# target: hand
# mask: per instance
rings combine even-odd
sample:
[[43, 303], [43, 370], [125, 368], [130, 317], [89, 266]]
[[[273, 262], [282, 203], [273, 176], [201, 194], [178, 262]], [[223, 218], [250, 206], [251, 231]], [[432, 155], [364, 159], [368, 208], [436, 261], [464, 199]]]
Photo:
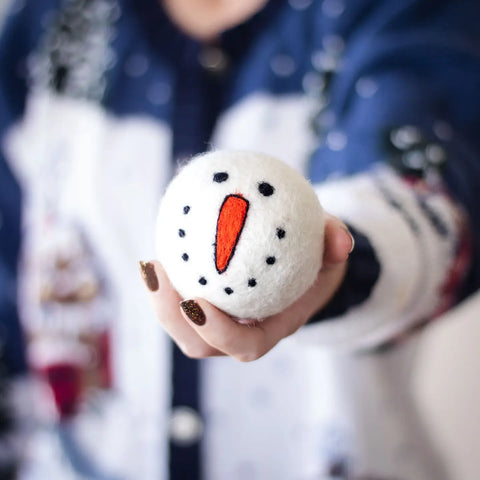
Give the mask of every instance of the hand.
[[239, 323], [203, 299], [188, 300], [183, 302], [181, 298], [171, 285], [160, 263], [156, 261], [146, 263], [140, 262], [142, 274], [150, 291], [151, 300], [158, 319], [166, 331], [188, 357], [195, 358], [228, 355], [242, 362], [248, 362], [258, 359], [274, 347], [279, 341], [295, 332], [328, 303], [342, 283], [346, 271], [348, 255], [353, 250], [353, 240], [345, 225], [337, 218], [327, 214], [325, 229], [325, 248], [322, 267], [312, 287], [301, 297], [285, 310], [260, 322], [253, 322], [249, 325]]

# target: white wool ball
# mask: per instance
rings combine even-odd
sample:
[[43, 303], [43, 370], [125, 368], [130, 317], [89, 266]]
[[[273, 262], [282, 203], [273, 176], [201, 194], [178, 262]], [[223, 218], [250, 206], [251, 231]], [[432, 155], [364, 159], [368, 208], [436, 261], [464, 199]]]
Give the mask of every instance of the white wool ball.
[[203, 298], [233, 317], [244, 319], [261, 319], [282, 311], [302, 295], [313, 283], [321, 266], [323, 251], [324, 214], [317, 197], [308, 181], [283, 162], [263, 154], [245, 152], [216, 151], [193, 158], [171, 182], [161, 202], [157, 223], [157, 254], [173, 286], [183, 298]]

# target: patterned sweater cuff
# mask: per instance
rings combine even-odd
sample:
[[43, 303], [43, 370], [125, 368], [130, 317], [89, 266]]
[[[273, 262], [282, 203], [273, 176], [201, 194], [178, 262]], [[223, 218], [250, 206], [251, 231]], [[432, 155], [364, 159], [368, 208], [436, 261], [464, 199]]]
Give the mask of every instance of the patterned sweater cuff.
[[359, 349], [376, 347], [420, 323], [435, 316], [453, 293], [453, 289], [446, 290], [454, 270], [458, 270], [456, 262], [461, 241], [462, 223], [460, 210], [442, 189], [429, 189], [425, 185], [412, 183], [384, 165], [368, 172], [324, 183], [317, 187], [317, 193], [324, 208], [344, 221], [352, 230], [358, 243], [353, 253], [345, 282], [325, 310], [315, 317], [296, 333], [296, 338], [305, 343]]
[[347, 310], [364, 302], [370, 297], [373, 288], [379, 277], [380, 271], [380, 264], [374, 251], [367, 237], [350, 225], [347, 225], [351, 234], [354, 237], [355, 247], [349, 257], [347, 271], [343, 283], [335, 294], [325, 308], [318, 312], [309, 320], [308, 324], [313, 324], [319, 322], [327, 321], [345, 314]]

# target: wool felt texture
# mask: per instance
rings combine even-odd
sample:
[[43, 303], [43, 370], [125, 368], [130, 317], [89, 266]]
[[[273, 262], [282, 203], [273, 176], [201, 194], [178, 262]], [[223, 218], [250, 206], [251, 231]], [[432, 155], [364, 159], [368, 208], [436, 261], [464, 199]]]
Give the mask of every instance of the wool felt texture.
[[213, 151], [193, 158], [171, 182], [161, 202], [157, 222], [156, 248], [158, 256], [173, 286], [183, 298], [204, 298], [231, 316], [242, 319], [261, 319], [282, 311], [302, 295], [313, 283], [322, 265], [324, 225], [324, 213], [317, 196], [309, 182], [285, 163], [264, 154], [236, 151]]

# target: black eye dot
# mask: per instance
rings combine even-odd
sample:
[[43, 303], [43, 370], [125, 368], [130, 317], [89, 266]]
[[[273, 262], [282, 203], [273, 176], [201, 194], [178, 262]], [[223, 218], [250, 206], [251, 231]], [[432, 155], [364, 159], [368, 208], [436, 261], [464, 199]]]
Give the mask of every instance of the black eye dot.
[[213, 181], [217, 183], [221, 183], [227, 180], [229, 177], [228, 173], [224, 172], [216, 172], [213, 177]]
[[186, 205], [188, 206], [184, 206], [183, 209], [184, 214], [188, 214], [190, 210], [190, 206]]
[[185, 262], [189, 260], [189, 257], [187, 253], [183, 253], [182, 258]]
[[233, 291], [230, 287], [227, 287], [223, 290], [229, 295], [230, 295], [234, 292]]
[[248, 280], [248, 286], [251, 287], [255, 287], [257, 284], [256, 279], [252, 278]]
[[277, 236], [279, 239], [283, 239], [284, 238], [286, 233], [284, 229], [280, 228], [277, 228]]
[[270, 183], [263, 182], [259, 184], [258, 189], [261, 194], [265, 196], [271, 196], [274, 192], [274, 187], [269, 184]]
[[184, 236], [185, 238], [185, 231], [183, 229], [179, 229], [178, 232], [179, 237], [183, 238]]
[[274, 256], [270, 256], [266, 258], [266, 262], [268, 265], [272, 265], [276, 262], [276, 258]]
[[207, 280], [203, 277], [201, 277], [198, 281], [201, 285], [205, 285], [207, 284]]

